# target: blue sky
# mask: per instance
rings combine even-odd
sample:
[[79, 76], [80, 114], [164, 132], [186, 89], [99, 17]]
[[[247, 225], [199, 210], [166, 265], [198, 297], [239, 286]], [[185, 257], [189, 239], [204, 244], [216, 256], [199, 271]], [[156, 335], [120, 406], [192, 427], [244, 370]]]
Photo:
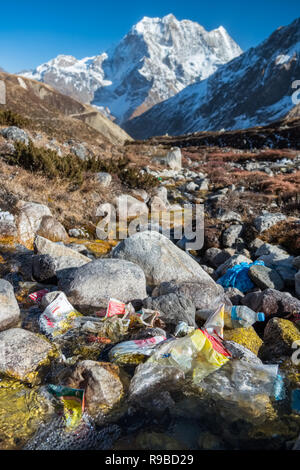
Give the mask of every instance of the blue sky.
[[179, 19], [190, 19], [199, 23], [209, 30], [222, 25], [244, 50], [256, 45], [264, 39], [279, 26], [288, 24], [300, 15], [300, 0], [215, 0], [206, 1], [198, 0], [151, 0], [147, 2], [140, 0], [89, 0], [85, 2], [77, 0], [41, 0], [15, 1], [11, 2], [1, 0], [0, 5], [0, 66], [12, 73], [37, 66], [61, 53], [74, 55], [78, 58], [99, 54], [118, 41], [128, 32], [132, 25], [136, 23], [144, 16], [157, 17], [172, 13]]

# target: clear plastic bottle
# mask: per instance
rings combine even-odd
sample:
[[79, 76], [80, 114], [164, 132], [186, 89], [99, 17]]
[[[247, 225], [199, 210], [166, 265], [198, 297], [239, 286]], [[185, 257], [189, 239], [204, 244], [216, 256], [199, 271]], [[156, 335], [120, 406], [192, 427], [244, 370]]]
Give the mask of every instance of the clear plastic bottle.
[[251, 326], [258, 321], [265, 321], [265, 315], [261, 312], [257, 313], [248, 307], [246, 306], [233, 306], [229, 309], [226, 305], [224, 319], [225, 327], [233, 329], [242, 327], [246, 328]]

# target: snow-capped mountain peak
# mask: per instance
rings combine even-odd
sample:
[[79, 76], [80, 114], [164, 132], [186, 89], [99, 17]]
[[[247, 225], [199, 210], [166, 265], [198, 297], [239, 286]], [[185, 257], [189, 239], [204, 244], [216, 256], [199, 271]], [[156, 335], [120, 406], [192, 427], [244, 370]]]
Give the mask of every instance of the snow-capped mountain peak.
[[60, 55], [30, 72], [25, 72], [24, 76], [45, 82], [55, 87], [60, 91], [84, 102], [93, 104], [100, 109], [107, 107], [120, 124], [131, 118], [140, 114], [156, 104], [173, 96], [190, 84], [203, 80], [216, 71], [219, 66], [240, 55], [242, 51], [222, 26], [209, 32], [198, 23], [188, 20], [177, 20], [173, 13], [160, 18], [143, 17], [117, 45], [106, 53], [78, 60], [71, 55]]
[[[163, 134], [175, 135], [191, 133], [201, 131], [214, 131], [222, 129], [238, 129], [267, 124], [282, 118], [295, 106], [292, 96], [295, 91], [292, 84], [300, 78], [300, 17], [287, 26], [279, 28], [264, 41], [256, 47], [252, 48], [233, 60], [219, 67], [217, 71], [206, 79], [188, 86], [175, 96], [156, 105], [141, 116], [126, 123], [124, 127], [127, 132], [135, 138], [140, 139]], [[220, 33], [226, 37], [226, 32], [219, 28]]]

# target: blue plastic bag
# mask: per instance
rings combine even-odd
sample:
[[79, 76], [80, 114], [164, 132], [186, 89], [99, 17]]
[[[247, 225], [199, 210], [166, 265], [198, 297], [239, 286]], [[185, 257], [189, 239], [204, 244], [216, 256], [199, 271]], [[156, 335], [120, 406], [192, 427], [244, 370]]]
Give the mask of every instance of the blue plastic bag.
[[222, 277], [217, 280], [217, 283], [221, 285], [225, 288], [230, 287], [234, 287], [240, 290], [241, 292], [246, 293], [251, 290], [254, 286], [254, 284], [248, 275], [249, 268], [254, 265], [265, 265], [263, 261], [256, 261], [253, 263], [249, 264], [245, 262], [234, 266], [227, 271]]

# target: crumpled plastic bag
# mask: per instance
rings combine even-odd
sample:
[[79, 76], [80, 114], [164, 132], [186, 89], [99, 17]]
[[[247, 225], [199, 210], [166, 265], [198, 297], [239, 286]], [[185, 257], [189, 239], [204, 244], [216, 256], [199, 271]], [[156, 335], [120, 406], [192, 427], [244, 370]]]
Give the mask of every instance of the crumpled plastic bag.
[[49, 384], [48, 387], [48, 391], [60, 399], [63, 404], [64, 410], [64, 417], [66, 424], [66, 429], [71, 430], [75, 428], [80, 424], [84, 410], [84, 389], [76, 389], [57, 385]]
[[142, 363], [146, 357], [151, 355], [158, 344], [166, 340], [166, 336], [155, 336], [150, 338], [145, 339], [128, 341], [124, 342], [118, 344], [109, 351], [109, 359], [114, 362], [120, 365], [129, 364], [133, 365]]
[[231, 356], [230, 352], [226, 350], [220, 339], [211, 335], [205, 330], [197, 329], [182, 338], [168, 340], [164, 344], [159, 346], [152, 356], [148, 359], [147, 363], [152, 362], [158, 363], [162, 366], [172, 366], [180, 369], [186, 374], [191, 374], [194, 383], [200, 383], [203, 378], [221, 367], [228, 361]]
[[76, 327], [76, 318], [82, 317], [82, 314], [75, 310], [62, 291], [46, 308], [41, 315], [39, 319], [39, 323], [41, 331], [53, 339], [56, 337], [65, 333], [72, 328]]
[[263, 261], [256, 261], [253, 263], [249, 264], [245, 262], [234, 266], [227, 271], [224, 275], [217, 280], [217, 284], [221, 285], [225, 288], [234, 287], [241, 291], [241, 292], [246, 293], [250, 291], [255, 286], [251, 279], [249, 278], [248, 273], [250, 267], [254, 265], [260, 265], [264, 266], [265, 265]]

